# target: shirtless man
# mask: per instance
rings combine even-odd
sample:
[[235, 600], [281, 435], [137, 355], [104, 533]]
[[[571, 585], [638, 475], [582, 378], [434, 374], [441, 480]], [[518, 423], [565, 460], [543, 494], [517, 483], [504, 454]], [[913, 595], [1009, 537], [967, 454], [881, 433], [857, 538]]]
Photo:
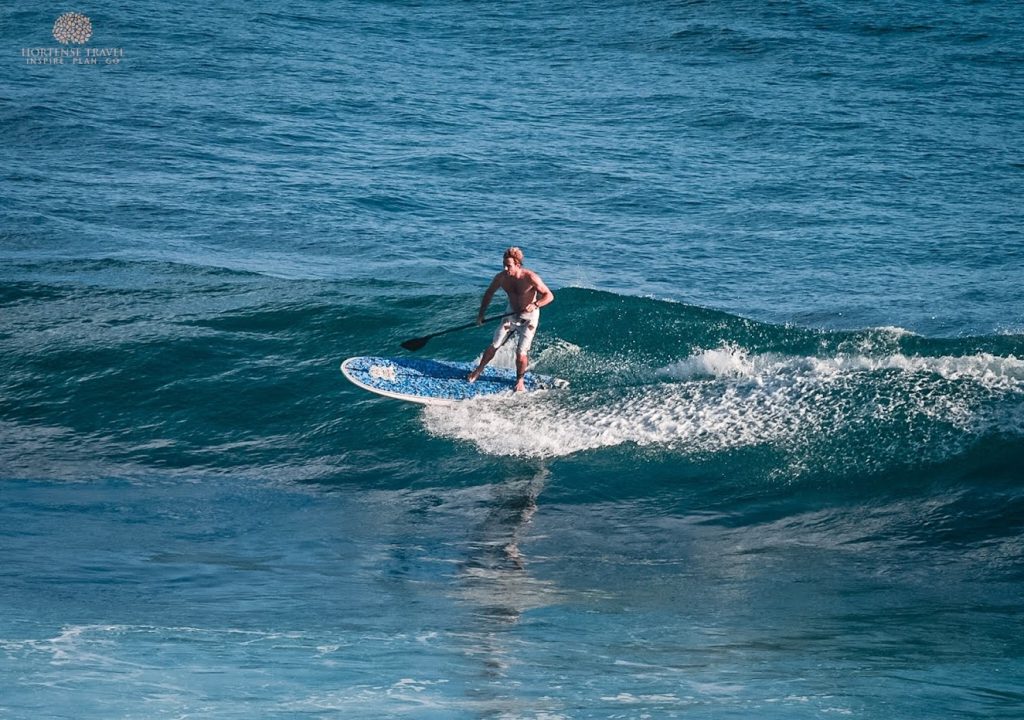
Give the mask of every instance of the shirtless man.
[[522, 266], [523, 252], [517, 247], [510, 247], [505, 251], [503, 260], [504, 270], [496, 275], [483, 296], [477, 318], [478, 325], [483, 323], [485, 313], [495, 293], [499, 287], [505, 291], [508, 297], [510, 315], [505, 317], [495, 333], [491, 344], [486, 348], [477, 367], [466, 376], [469, 382], [475, 382], [501, 346], [514, 335], [516, 339], [516, 350], [517, 392], [525, 390], [524, 377], [528, 364], [528, 353], [539, 322], [539, 309], [554, 300], [554, 295], [536, 273]]

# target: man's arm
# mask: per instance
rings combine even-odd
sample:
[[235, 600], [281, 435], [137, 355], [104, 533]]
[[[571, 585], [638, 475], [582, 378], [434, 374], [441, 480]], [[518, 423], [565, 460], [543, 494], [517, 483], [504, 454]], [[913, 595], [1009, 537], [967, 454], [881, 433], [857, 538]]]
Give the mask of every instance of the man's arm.
[[497, 273], [485, 292], [481, 302], [477, 318], [477, 324], [479, 325], [483, 323], [485, 313], [495, 293], [500, 286], [501, 273]]
[[537, 309], [551, 303], [554, 299], [554, 295], [539, 276], [535, 273], [531, 272], [531, 277], [537, 296], [532, 304]]

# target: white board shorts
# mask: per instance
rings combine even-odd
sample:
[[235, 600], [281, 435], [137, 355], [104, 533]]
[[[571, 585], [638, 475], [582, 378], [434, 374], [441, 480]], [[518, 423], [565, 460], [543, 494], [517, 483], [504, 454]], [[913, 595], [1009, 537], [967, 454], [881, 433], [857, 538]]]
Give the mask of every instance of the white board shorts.
[[537, 309], [531, 312], [525, 312], [503, 318], [502, 322], [495, 331], [491, 345], [496, 350], [506, 343], [512, 336], [516, 335], [516, 353], [520, 356], [529, 352], [539, 321], [540, 311]]

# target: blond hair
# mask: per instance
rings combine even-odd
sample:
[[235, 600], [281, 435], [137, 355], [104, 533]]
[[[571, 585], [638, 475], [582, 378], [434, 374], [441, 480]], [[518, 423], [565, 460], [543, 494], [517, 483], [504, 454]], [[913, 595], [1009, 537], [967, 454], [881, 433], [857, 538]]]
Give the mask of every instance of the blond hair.
[[522, 265], [524, 256], [522, 251], [519, 247], [513, 246], [506, 249], [503, 256], [503, 260], [511, 257], [518, 265]]

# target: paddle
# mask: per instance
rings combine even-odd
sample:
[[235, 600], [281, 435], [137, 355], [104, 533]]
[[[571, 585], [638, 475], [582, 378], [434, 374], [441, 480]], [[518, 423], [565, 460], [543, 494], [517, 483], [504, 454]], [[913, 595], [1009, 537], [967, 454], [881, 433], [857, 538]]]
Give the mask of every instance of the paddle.
[[[426, 345], [429, 340], [440, 335], [476, 327], [479, 323], [473, 322], [433, 333], [425, 336], [407, 340], [401, 343], [401, 347], [410, 351], [417, 351]], [[516, 314], [515, 312], [510, 312], [502, 315], [486, 318], [481, 322], [486, 323], [501, 319]]]

